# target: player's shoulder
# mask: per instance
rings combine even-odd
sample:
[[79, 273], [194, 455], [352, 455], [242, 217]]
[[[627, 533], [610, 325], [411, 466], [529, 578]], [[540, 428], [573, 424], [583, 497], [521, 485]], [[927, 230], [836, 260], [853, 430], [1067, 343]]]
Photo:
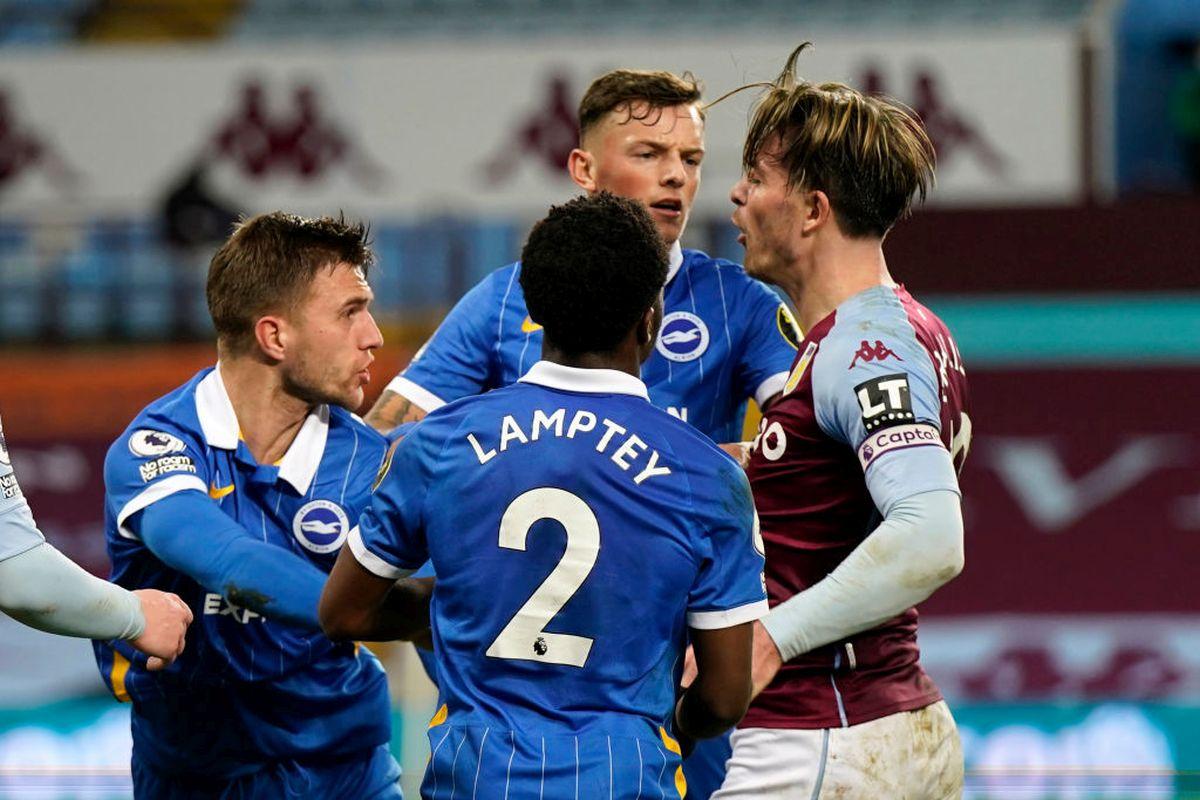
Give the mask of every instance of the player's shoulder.
[[813, 363], [814, 374], [841, 375], [863, 367], [870, 371], [888, 368], [907, 369], [922, 369], [928, 361], [927, 351], [919, 339], [917, 330], [909, 319], [908, 309], [894, 287], [878, 286], [859, 293], [839, 306], [834, 313], [832, 324], [821, 339]]
[[645, 408], [638, 407], [639, 417], [643, 422], [643, 427], [656, 441], [651, 443], [666, 449], [679, 461], [681, 468], [702, 478], [731, 469], [741, 469], [735, 460], [718, 446], [711, 438], [692, 425], [649, 403], [644, 403]]

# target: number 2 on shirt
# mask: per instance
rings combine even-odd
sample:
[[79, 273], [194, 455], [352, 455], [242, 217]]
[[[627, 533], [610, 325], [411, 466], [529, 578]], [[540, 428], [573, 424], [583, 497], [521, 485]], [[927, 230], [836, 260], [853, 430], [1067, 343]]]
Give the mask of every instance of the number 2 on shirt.
[[528, 533], [533, 524], [543, 519], [551, 519], [561, 524], [566, 532], [566, 549], [560, 561], [529, 599], [510, 620], [485, 652], [490, 657], [583, 667], [591, 650], [594, 639], [578, 635], [546, 632], [544, 628], [580, 588], [595, 565], [600, 547], [599, 523], [594, 513], [581, 498], [563, 489], [542, 487], [527, 491], [516, 498], [503, 513], [499, 530], [499, 547], [525, 552]]

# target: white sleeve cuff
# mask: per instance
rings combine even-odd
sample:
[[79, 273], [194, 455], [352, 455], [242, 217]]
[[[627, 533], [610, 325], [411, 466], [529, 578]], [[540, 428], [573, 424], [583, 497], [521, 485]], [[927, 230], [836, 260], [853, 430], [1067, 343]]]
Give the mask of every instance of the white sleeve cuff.
[[362, 539], [359, 527], [355, 526], [349, 533], [347, 539], [351, 552], [359, 563], [370, 572], [382, 578], [393, 580], [398, 580], [412, 574], [415, 570], [406, 569], [393, 566], [368, 549]]
[[765, 599], [727, 610], [687, 612], [687, 623], [690, 628], [703, 630], [722, 629], [757, 620], [767, 615], [769, 608]]
[[783, 390], [790, 372], [785, 371], [773, 375], [764, 380], [759, 386], [755, 392], [754, 399], [761, 410], [766, 401]]
[[128, 502], [117, 514], [117, 525], [119, 534], [128, 539], [137, 540], [136, 534], [125, 527], [125, 522], [134, 514], [171, 495], [182, 491], [193, 490], [200, 491], [207, 496], [208, 490], [203, 481], [195, 475], [175, 475], [156, 482], [145, 489]]
[[401, 375], [397, 374], [385, 388], [390, 391], [402, 396], [414, 403], [427, 413], [431, 412], [444, 405], [444, 401], [436, 395]]

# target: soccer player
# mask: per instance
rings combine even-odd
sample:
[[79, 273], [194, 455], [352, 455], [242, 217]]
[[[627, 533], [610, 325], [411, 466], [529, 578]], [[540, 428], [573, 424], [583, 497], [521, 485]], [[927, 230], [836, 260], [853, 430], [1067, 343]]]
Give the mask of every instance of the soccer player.
[[177, 595], [150, 589], [130, 592], [88, 574], [47, 542], [37, 527], [13, 471], [3, 431], [0, 426], [0, 610], [27, 625], [47, 632], [80, 637], [124, 640], [148, 657], [148, 669], [160, 669], [174, 661], [184, 649], [186, 629], [192, 620], [192, 613]]
[[[764, 408], [779, 393], [795, 354], [796, 332], [789, 312], [769, 288], [747, 277], [740, 266], [679, 246], [700, 181], [704, 144], [704, 115], [698, 83], [666, 72], [614, 70], [593, 81], [579, 105], [580, 146], [571, 153], [567, 167], [572, 180], [589, 194], [604, 190], [643, 202], [670, 250], [661, 336], [641, 372], [653, 402], [721, 443], [740, 442], [746, 399], [752, 397]], [[521, 265], [519, 261], [493, 272], [461, 299], [411, 364], [391, 382], [366, 419], [381, 431], [421, 417], [446, 403], [516, 382], [538, 359], [544, 331], [529, 315], [520, 279]], [[615, 262], [608, 267], [614, 273], [624, 266]]]
[[965, 456], [970, 436], [965, 371], [946, 325], [892, 279], [881, 248], [885, 235], [933, 181], [934, 151], [920, 123], [908, 109], [886, 98], [866, 96], [842, 84], [815, 85], [794, 77], [799, 48], [754, 109], [744, 151], [745, 175], [731, 192], [749, 273], [781, 286], [793, 300], [806, 335], [780, 400], [765, 414], [748, 469], [766, 543], [767, 581], [772, 611], [755, 629], [755, 700], [733, 739], [735, 747], [719, 800], [762, 797], [947, 798], [962, 794], [963, 765], [958, 733], [940, 693], [918, 663], [916, 606], [963, 567], [963, 526], [956, 468]]
[[[754, 511], [744, 471], [707, 437], [651, 404], [638, 368], [653, 347], [661, 315], [660, 291], [668, 268], [666, 251], [642, 204], [603, 193], [558, 206], [534, 228], [522, 255], [521, 283], [532, 319], [544, 326], [541, 357], [515, 385], [439, 407], [399, 442], [385, 476], [330, 576], [321, 604], [321, 620], [332, 637], [393, 636], [428, 611], [420, 602], [396, 596], [395, 582], [432, 557], [437, 576], [431, 599], [441, 705], [429, 728], [432, 756], [422, 787], [422, 797], [623, 798], [681, 796], [685, 790], [674, 731], [693, 738], [720, 734], [740, 718], [750, 693], [750, 622], [766, 611]], [[702, 672], [676, 703], [675, 680], [689, 633]]]
[[325, 578], [347, 533], [370, 498], [369, 488], [386, 452], [387, 441], [346, 409], [358, 408], [381, 335], [368, 308], [373, 297], [365, 276], [372, 259], [363, 227], [332, 219], [305, 219], [277, 212], [245, 220], [212, 257], [206, 294], [217, 337], [218, 363], [145, 408], [110, 448], [105, 465], [107, 541], [115, 582], [128, 588], [153, 587], [179, 592], [196, 614], [191, 645], [170, 669], [147, 673], [140, 658], [121, 642], [96, 643], [97, 663], [115, 696], [132, 702], [133, 780], [138, 798], [279, 797], [399, 798], [398, 766], [389, 753], [390, 707], [384, 671], [369, 651], [324, 637], [317, 618], [317, 604]]
[[[621, 69], [600, 76], [588, 88], [579, 105], [579, 147], [571, 153], [567, 167], [573, 181], [589, 194], [604, 190], [642, 202], [670, 250], [661, 333], [641, 372], [652, 402], [703, 432], [741, 459], [745, 455], [740, 443], [747, 398], [753, 397], [761, 408], [767, 408], [782, 388], [799, 338], [790, 311], [769, 288], [747, 276], [740, 266], [679, 245], [699, 186], [704, 152], [704, 115], [700, 88], [694, 80], [669, 73]], [[382, 431], [421, 417], [448, 402], [513, 383], [539, 359], [543, 330], [530, 316], [520, 280], [521, 265], [519, 261], [495, 271], [464, 296], [404, 372], [393, 380], [365, 419]], [[728, 737], [703, 742], [685, 764], [692, 798], [704, 800], [720, 785], [730, 750]], [[614, 261], [608, 268], [615, 273], [625, 267]]]

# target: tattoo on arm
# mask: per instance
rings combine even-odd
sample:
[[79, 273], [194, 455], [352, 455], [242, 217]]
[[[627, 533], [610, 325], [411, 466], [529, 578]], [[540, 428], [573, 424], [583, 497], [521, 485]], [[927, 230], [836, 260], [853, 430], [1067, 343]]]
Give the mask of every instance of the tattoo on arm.
[[407, 398], [391, 390], [385, 390], [379, 399], [365, 417], [365, 421], [370, 425], [381, 432], [385, 432], [403, 423], [418, 421], [426, 417], [426, 412]]

